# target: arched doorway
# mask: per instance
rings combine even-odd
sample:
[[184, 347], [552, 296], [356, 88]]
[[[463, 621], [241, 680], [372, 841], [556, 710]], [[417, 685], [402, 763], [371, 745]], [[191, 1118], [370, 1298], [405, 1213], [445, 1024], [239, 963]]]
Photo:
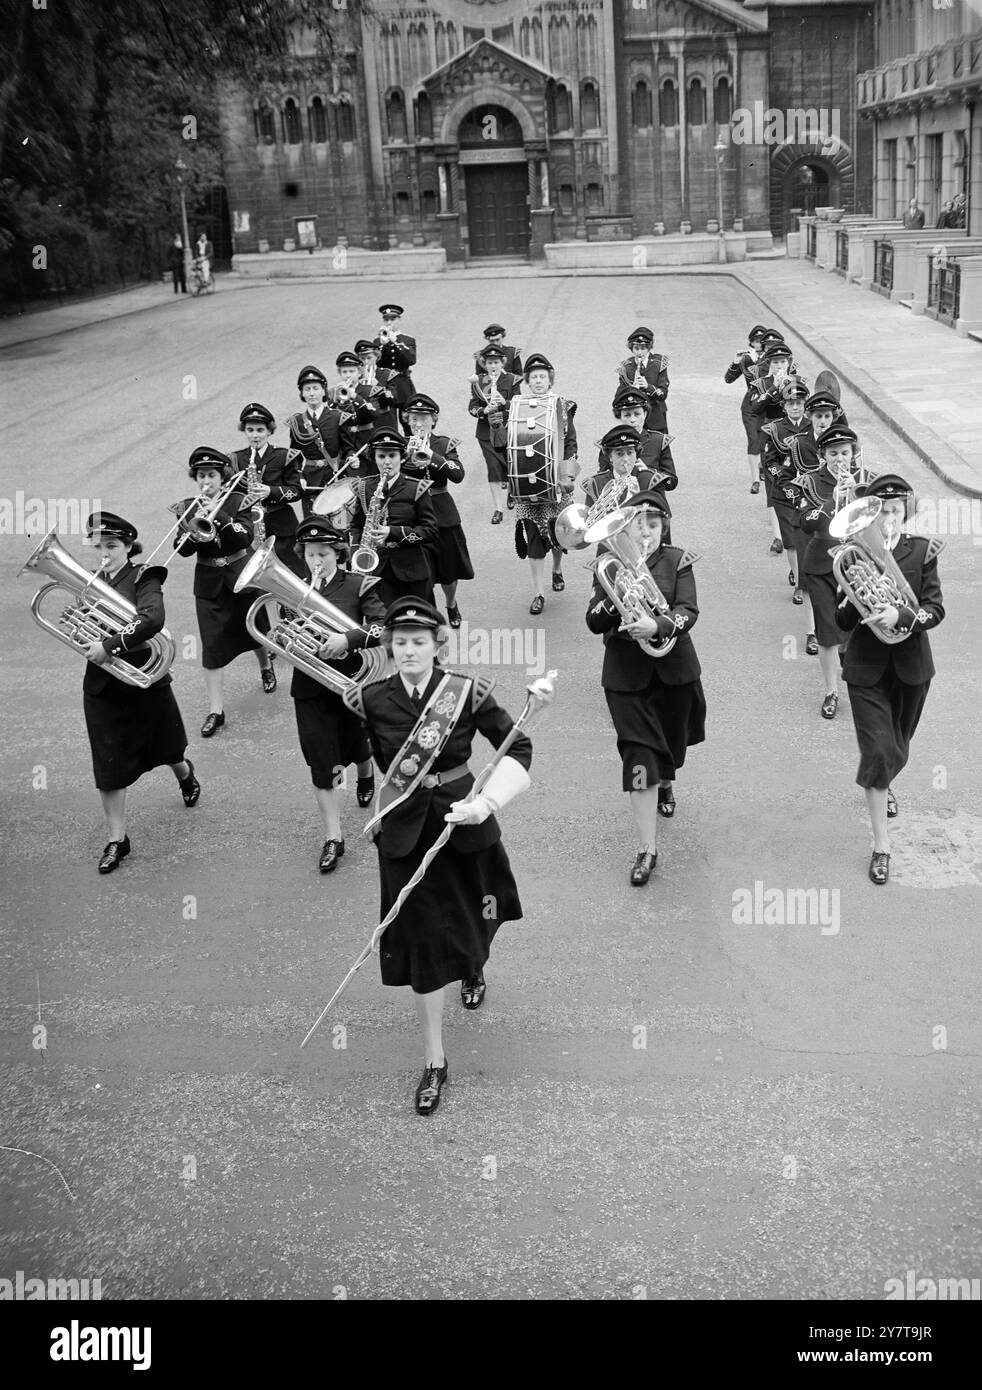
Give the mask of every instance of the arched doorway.
[[473, 108], [461, 122], [458, 130], [459, 164], [464, 176], [469, 247], [472, 258], [527, 254], [530, 235], [528, 164], [521, 125], [515, 115], [503, 106], [484, 104]]
[[855, 174], [851, 148], [840, 139], [831, 137], [822, 143], [815, 141], [789, 141], [775, 148], [771, 162], [771, 228], [774, 236], [784, 236], [797, 230], [797, 215], [813, 213], [816, 207], [833, 206], [851, 207], [854, 198]]

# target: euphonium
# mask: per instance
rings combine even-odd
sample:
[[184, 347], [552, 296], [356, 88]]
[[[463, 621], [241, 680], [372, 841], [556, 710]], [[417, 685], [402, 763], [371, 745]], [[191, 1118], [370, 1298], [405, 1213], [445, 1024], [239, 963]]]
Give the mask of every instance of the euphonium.
[[[621, 614], [624, 626], [644, 618], [655, 618], [670, 614], [670, 606], [647, 567], [645, 549], [629, 531], [630, 524], [636, 514], [633, 509], [622, 509], [611, 512], [587, 531], [585, 538], [588, 545], [604, 542], [608, 548], [607, 552], [598, 556], [595, 566], [597, 579]], [[666, 655], [673, 649], [677, 639], [674, 632], [665, 638], [638, 639], [639, 644], [648, 655], [658, 658]]]
[[562, 509], [556, 518], [555, 525], [556, 536], [562, 549], [585, 549], [590, 543], [585, 539], [586, 531], [612, 512], [621, 508], [628, 498], [641, 489], [638, 481], [631, 473], [621, 477], [614, 477], [606, 484], [590, 508], [581, 503], [574, 503]]
[[[882, 498], [864, 497], [848, 504], [835, 515], [829, 525], [829, 535], [843, 543], [831, 551], [833, 573], [839, 586], [866, 620], [888, 606], [918, 608], [918, 600], [887, 546], [876, 521], [882, 508]], [[888, 632], [875, 623], [869, 623], [870, 631], [885, 644], [896, 644], [905, 640], [909, 633]]]
[[[52, 529], [18, 572], [36, 571], [49, 576], [53, 582], [42, 585], [31, 601], [31, 612], [37, 625], [83, 656], [87, 645], [118, 634], [138, 617], [136, 606], [98, 576], [90, 573], [63, 548]], [[152, 653], [150, 661], [142, 668], [135, 667], [118, 657], [111, 657], [103, 666], [115, 676], [128, 684], [145, 689], [165, 675], [174, 660], [175, 644], [168, 630], [162, 629], [146, 642]], [[44, 597], [58, 588], [71, 592], [74, 600], [54, 622], [41, 613]]]
[[[247, 562], [234, 587], [236, 593], [248, 588], [257, 588], [263, 591], [248, 610], [244, 623], [253, 639], [337, 694], [377, 677], [385, 667], [388, 658], [383, 648], [370, 648], [357, 651], [362, 666], [355, 676], [344, 675], [317, 654], [328, 636], [366, 631], [316, 591], [317, 572], [309, 583], [301, 579], [276, 558], [274, 552], [275, 538], [270, 538]], [[295, 616], [281, 618], [272, 625], [268, 634], [260, 631], [256, 621], [260, 609], [268, 603], [270, 595]]]

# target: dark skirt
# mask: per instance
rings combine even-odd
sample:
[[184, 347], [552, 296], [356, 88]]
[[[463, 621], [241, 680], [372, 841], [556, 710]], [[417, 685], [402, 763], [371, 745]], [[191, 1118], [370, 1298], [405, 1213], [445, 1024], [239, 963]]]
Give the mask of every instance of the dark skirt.
[[95, 786], [102, 791], [113, 791], [131, 786], [146, 772], [163, 765], [171, 765], [184, 761], [187, 737], [170, 679], [142, 691], [113, 678], [99, 695], [83, 692], [83, 710], [91, 749]]
[[466, 537], [460, 524], [438, 528], [436, 547], [429, 552], [430, 563], [434, 576], [434, 583], [449, 584], [459, 580], [469, 580], [474, 578], [474, 570], [469, 554]]
[[888, 667], [873, 686], [847, 685], [860, 754], [860, 762], [856, 778], [857, 784], [865, 788], [886, 789], [907, 764], [911, 739], [918, 725], [931, 683], [908, 685], [899, 680], [892, 667]]
[[301, 751], [311, 771], [311, 779], [314, 786], [323, 789], [334, 789], [342, 784], [344, 771], [350, 765], [368, 761], [371, 755], [367, 735], [363, 724], [356, 714], [346, 708], [338, 695], [325, 688], [319, 694], [308, 697], [294, 698], [295, 713]]
[[767, 479], [768, 506], [772, 508], [777, 515], [782, 543], [787, 551], [796, 551], [796, 538], [800, 530], [800, 521], [797, 506], [787, 499], [783, 490], [784, 485], [781, 481], [773, 479], [768, 472]]
[[847, 640], [847, 634], [840, 629], [836, 621], [837, 605], [837, 582], [833, 573], [827, 574], [806, 574], [804, 578], [805, 586], [812, 604], [814, 619], [814, 631], [820, 647], [838, 647]]
[[376, 570], [375, 575], [379, 576], [379, 582], [373, 592], [387, 610], [398, 598], [409, 597], [423, 599], [430, 603], [433, 603], [433, 582], [431, 578], [412, 580], [398, 579], [389, 572]]
[[663, 683], [657, 673], [657, 659], [652, 659], [653, 671], [646, 689], [632, 692], [604, 691], [617, 739], [617, 748], [622, 761], [622, 788], [625, 792], [644, 790], [663, 780], [674, 780], [677, 769], [683, 766], [687, 748], [705, 740], [706, 703], [701, 680], [673, 686]]
[[[411, 986], [416, 993], [428, 993], [479, 972], [487, 961], [493, 939], [503, 922], [520, 920], [524, 915], [508, 857], [502, 841], [472, 853], [460, 853], [452, 835], [433, 861], [419, 885], [411, 892], [394, 923], [384, 931], [380, 945], [381, 982], [391, 986]], [[441, 814], [431, 811], [413, 853], [401, 859], [388, 858], [379, 853], [381, 888], [381, 921], [420, 863], [426, 850], [446, 827]], [[486, 904], [494, 906], [495, 916], [486, 917]]]
[[485, 461], [488, 480], [491, 483], [506, 484], [508, 476], [508, 461], [505, 447], [496, 448], [487, 440], [478, 439]]
[[751, 405], [751, 395], [749, 389], [745, 394], [741, 403], [741, 418], [744, 426], [747, 439], [747, 454], [754, 456], [759, 456], [761, 449], [758, 418]]
[[548, 519], [547, 527], [548, 541], [535, 522], [529, 519], [517, 519], [515, 525], [515, 549], [519, 558], [544, 559], [553, 550], [560, 549], [555, 532], [555, 517]]
[[259, 595], [255, 589], [236, 594], [225, 584], [216, 597], [195, 596], [195, 605], [202, 645], [202, 664], [205, 669], [222, 669], [243, 652], [255, 650], [260, 646], [249, 634], [245, 625], [245, 617], [251, 604]]

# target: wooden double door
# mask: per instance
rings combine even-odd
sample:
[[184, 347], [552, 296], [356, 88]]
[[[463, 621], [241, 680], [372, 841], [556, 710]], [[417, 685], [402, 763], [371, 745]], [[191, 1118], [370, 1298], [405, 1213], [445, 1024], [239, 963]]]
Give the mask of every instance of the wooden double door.
[[472, 257], [484, 257], [527, 254], [530, 234], [528, 198], [528, 176], [526, 162], [466, 166], [465, 177], [470, 253]]

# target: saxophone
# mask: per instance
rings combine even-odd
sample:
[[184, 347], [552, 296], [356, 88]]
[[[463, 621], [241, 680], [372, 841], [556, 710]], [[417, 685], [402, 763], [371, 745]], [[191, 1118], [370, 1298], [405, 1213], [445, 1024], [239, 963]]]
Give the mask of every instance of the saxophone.
[[387, 524], [388, 505], [382, 496], [386, 479], [382, 478], [375, 490], [366, 512], [361, 542], [352, 552], [349, 559], [349, 570], [360, 575], [371, 575], [379, 566], [378, 543], [364, 539], [366, 535]]
[[255, 451], [250, 450], [250, 460], [245, 470], [245, 478], [247, 494], [240, 505], [239, 512], [251, 510], [254, 518], [254, 533], [253, 546], [256, 550], [266, 541], [266, 530], [260, 489], [263, 485], [261, 476], [255, 461]]

